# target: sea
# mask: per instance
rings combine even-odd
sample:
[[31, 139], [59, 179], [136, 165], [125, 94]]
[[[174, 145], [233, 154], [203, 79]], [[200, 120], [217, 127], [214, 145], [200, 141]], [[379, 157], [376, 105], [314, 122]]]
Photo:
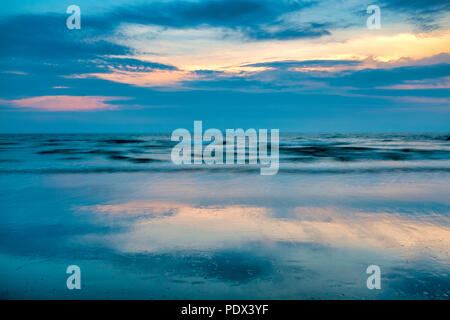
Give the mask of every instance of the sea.
[[[321, 134], [281, 133], [279, 144], [279, 169], [277, 175], [260, 175], [260, 166], [251, 164], [217, 165], [175, 165], [171, 160], [171, 151], [175, 144], [167, 134], [0, 134], [0, 298], [5, 299], [446, 299], [450, 299], [450, 133], [327, 133]], [[67, 267], [79, 266], [81, 289], [69, 289]], [[371, 266], [379, 267], [380, 287], [373, 288]]]

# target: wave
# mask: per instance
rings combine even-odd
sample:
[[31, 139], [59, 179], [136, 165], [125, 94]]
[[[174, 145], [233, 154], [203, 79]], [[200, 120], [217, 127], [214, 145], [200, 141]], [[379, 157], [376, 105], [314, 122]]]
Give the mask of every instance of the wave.
[[[260, 172], [260, 167], [216, 167], [200, 166], [198, 167], [145, 167], [98, 167], [86, 168], [82, 167], [60, 168], [51, 168], [5, 169], [0, 169], [0, 174], [78, 174], [101, 173], [152, 173], [175, 172], [198, 172], [219, 173], [223, 172], [246, 173]], [[370, 173], [384, 173], [407, 172], [427, 173], [438, 172], [450, 173], [450, 167], [371, 167], [367, 168], [279, 168], [278, 173], [295, 174], [347, 174]]]
[[[311, 158], [332, 158], [338, 161], [378, 160], [405, 160], [450, 159], [450, 150], [432, 150], [408, 148], [403, 148], [399, 149], [389, 148], [360, 147], [345, 145], [328, 144], [326, 145], [289, 146], [280, 146], [280, 153], [300, 155]], [[303, 158], [297, 158], [297, 160], [301, 160]]]
[[[179, 171], [205, 170], [210, 171], [245, 172], [255, 170], [251, 165], [216, 168], [204, 165], [200, 168], [185, 167], [181, 169], [173, 165], [170, 160], [172, 147], [177, 143], [170, 140], [170, 134], [141, 135], [137, 134], [93, 134], [57, 135], [38, 134], [34, 135], [0, 135], [0, 172], [5, 173], [31, 172], [35, 173], [132, 172]], [[280, 172], [299, 173], [321, 173], [401, 171], [436, 171], [447, 172], [450, 158], [450, 134], [392, 134], [388, 133], [374, 134], [302, 134], [280, 134], [279, 152]], [[250, 153], [248, 149], [244, 151], [248, 160]], [[327, 170], [322, 168], [324, 163], [329, 165]], [[389, 169], [391, 161], [396, 164]], [[352, 165], [359, 165], [359, 169]], [[349, 164], [353, 167], [345, 167]]]

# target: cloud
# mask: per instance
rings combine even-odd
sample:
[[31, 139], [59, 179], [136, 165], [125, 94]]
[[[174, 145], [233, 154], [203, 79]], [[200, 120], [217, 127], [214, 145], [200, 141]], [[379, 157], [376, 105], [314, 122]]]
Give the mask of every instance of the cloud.
[[446, 11], [450, 11], [450, 3], [445, 1], [439, 0], [390, 0], [386, 1], [382, 1], [383, 6], [388, 6], [392, 8], [395, 8], [399, 10], [408, 11], [412, 11], [418, 13], [434, 13]]
[[[450, 74], [450, 64], [446, 63], [428, 64], [436, 61], [440, 62], [445, 55], [438, 55], [442, 57], [422, 59], [418, 61], [418, 65], [397, 66], [397, 63], [377, 63], [377, 68], [367, 67], [374, 61], [368, 60], [305, 60], [301, 61], [291, 60], [263, 62], [243, 65], [242, 67], [252, 67], [256, 69], [252, 72], [243, 72], [232, 77], [226, 77], [221, 73], [208, 73], [206, 85], [224, 85], [229, 88], [235, 87], [238, 91], [251, 85], [259, 86], [265, 88], [265, 84], [270, 83], [269, 89], [290, 88], [297, 90], [311, 89], [309, 86], [299, 85], [309, 83], [314, 85], [323, 84], [319, 89], [323, 89], [323, 86], [336, 89], [342, 88], [365, 89], [388, 88], [394, 89], [411, 88], [428, 88], [445, 89], [448, 85], [448, 74]], [[408, 63], [412, 64], [416, 62], [409, 59]]]
[[261, 0], [208, 0], [206, 1], [155, 1], [149, 4], [121, 7], [113, 11], [115, 15], [120, 17], [122, 21], [151, 24], [174, 27], [187, 27], [205, 24], [213, 26], [224, 26], [231, 27], [253, 25], [266, 21], [275, 19], [281, 14], [287, 10], [288, 3], [285, 1], [280, 1], [278, 6], [275, 6], [273, 1]]
[[110, 21], [117, 19], [117, 24], [124, 23], [159, 26], [179, 29], [204, 27], [223, 28], [242, 34], [244, 38], [254, 40], [264, 40], [275, 39], [282, 40], [302, 38], [312, 38], [330, 34], [327, 29], [328, 25], [312, 21], [292, 23], [285, 20], [285, 16], [315, 5], [314, 1], [303, 2], [299, 1], [276, 0], [206, 0], [204, 1], [155, 1], [149, 4], [118, 7], [104, 17]]
[[192, 81], [196, 76], [194, 73], [174, 70], [160, 70], [147, 72], [143, 71], [131, 71], [111, 68], [109, 73], [93, 73], [73, 76], [70, 78], [81, 79], [94, 78], [106, 80], [114, 82], [144, 87], [167, 87], [176, 85], [184, 81]]
[[436, 65], [414, 66], [408, 66], [395, 68], [375, 69], [368, 69], [360, 70], [347, 74], [344, 73], [330, 78], [327, 82], [332, 85], [337, 86], [349, 86], [363, 88], [378, 86], [384, 86], [403, 83], [405, 81], [415, 80], [436, 79], [446, 77], [450, 74], [450, 64], [434, 64]]
[[[74, 108], [66, 97], [85, 97], [86, 107], [91, 110], [116, 109], [109, 112], [111, 121], [105, 128], [126, 128], [128, 122], [157, 118], [163, 131], [176, 123], [181, 125], [195, 116], [220, 122], [217, 126], [239, 119], [252, 126], [267, 125], [279, 121], [294, 129], [298, 129], [298, 119], [310, 119], [308, 130], [315, 130], [326, 121], [325, 115], [332, 115], [337, 128], [364, 129], [363, 113], [369, 108], [383, 110], [405, 110], [397, 121], [409, 121], [404, 116], [409, 104], [422, 109], [431, 103], [435, 106], [448, 96], [448, 82], [443, 75], [449, 71], [448, 49], [449, 31], [440, 31], [424, 34], [413, 33], [402, 14], [396, 17], [399, 28], [389, 28], [388, 13], [401, 9], [399, 5], [383, 9], [383, 29], [375, 31], [365, 30], [365, 15], [354, 16], [356, 11], [347, 8], [361, 8], [360, 1], [347, 1], [343, 7], [332, 6], [342, 1], [327, 0], [319, 3], [314, 1], [236, 0], [208, 0], [204, 1], [155, 1], [125, 6], [105, 6], [91, 15], [89, 10], [83, 10], [82, 30], [67, 30], [65, 23], [68, 14], [41, 13], [11, 16], [0, 18], [0, 84], [3, 100], [2, 127], [28, 129], [45, 117], [52, 117], [52, 125], [65, 129], [61, 113], [44, 114], [33, 110], [54, 110]], [[134, 98], [134, 106], [164, 105], [178, 107], [178, 114], [164, 110], [141, 111], [145, 108], [118, 108], [118, 104], [128, 106], [127, 101], [110, 102], [113, 96]], [[431, 112], [424, 112], [429, 126], [417, 121], [414, 128], [432, 128]], [[70, 116], [82, 125], [87, 124], [87, 116], [83, 113]], [[351, 24], [359, 23], [359, 29], [343, 26], [347, 22]], [[29, 98], [27, 112], [22, 112], [24, 100]], [[50, 97], [47, 105], [35, 97]], [[321, 129], [336, 128], [326, 123]], [[246, 110], [246, 117], [240, 117], [241, 110]], [[447, 129], [448, 125], [440, 124], [440, 130]], [[43, 119], [39, 128], [46, 129]], [[439, 124], [446, 120], [435, 117]], [[404, 15], [412, 15], [412, 8]], [[98, 125], [88, 124], [97, 129]]]
[[[115, 10], [112, 14], [124, 21], [132, 23], [149, 24], [178, 28], [193, 27], [205, 25], [216, 27], [223, 27], [233, 29], [238, 29], [245, 33], [248, 37], [259, 39], [268, 37], [268, 32], [264, 36], [260, 28], [264, 25], [272, 26], [276, 25], [280, 26], [282, 21], [281, 16], [287, 13], [296, 11], [314, 4], [311, 2], [288, 1], [254, 0], [207, 0], [205, 1], [157, 1], [150, 4], [122, 7]], [[273, 35], [278, 34], [282, 37], [295, 37], [316, 36], [316, 34], [305, 30], [296, 33], [295, 30], [287, 30], [274, 32]], [[319, 26], [310, 25], [310, 29], [323, 26]]]
[[357, 60], [306, 60], [302, 61], [288, 60], [283, 61], [276, 61], [260, 63], [249, 64], [244, 66], [263, 67], [269, 67], [281, 69], [291, 68], [314, 67], [322, 67], [345, 66], [353, 66], [361, 64], [361, 61]]
[[2, 45], [0, 51], [0, 68], [4, 70], [7, 68], [38, 75], [42, 77], [51, 76], [56, 76], [81, 72], [106, 72], [101, 69], [102, 65], [92, 61], [97, 58], [111, 55], [118, 56], [130, 54], [129, 48], [108, 41], [100, 36], [106, 31], [95, 26], [91, 26], [84, 20], [83, 28], [79, 30], [67, 30], [65, 23], [67, 15], [61, 14], [28, 14], [5, 17], [0, 20], [0, 41]]
[[78, 96], [57, 95], [53, 96], [42, 96], [27, 98], [12, 100], [1, 100], [0, 104], [10, 105], [16, 107], [28, 108], [46, 111], [87, 111], [103, 109], [111, 110], [115, 108], [115, 106], [110, 104], [104, 103], [106, 102], [129, 99], [122, 97], [86, 96]]
[[162, 70], [175, 71], [179, 69], [174, 66], [165, 64], [148, 61], [141, 60], [130, 58], [104, 58], [100, 60], [93, 61], [94, 63], [114, 68], [118, 70], [125, 71], [135, 71], [142, 72], [156, 70]]
[[274, 30], [269, 28], [244, 28], [240, 30], [245, 34], [245, 36], [251, 39], [260, 40], [288, 40], [304, 38], [314, 38], [322, 36], [331, 34], [325, 27], [325, 25], [316, 23], [311, 23], [295, 27], [279, 27]]
[[448, 14], [450, 10], [450, 2], [439, 0], [389, 0], [387, 1], [381, 1], [381, 6], [382, 10], [388, 10], [408, 15], [408, 21], [419, 28], [423, 31], [430, 31], [441, 27], [440, 17], [448, 20]]
[[95, 26], [90, 26], [88, 22], [79, 30], [67, 30], [65, 23], [68, 15], [58, 14], [27, 14], [7, 17], [0, 20], [0, 39], [2, 46], [0, 53], [2, 57], [9, 57], [38, 58], [43, 60], [66, 59], [86, 59], [101, 55], [124, 55], [130, 53], [128, 48], [107, 41], [100, 36], [105, 34], [105, 30]]

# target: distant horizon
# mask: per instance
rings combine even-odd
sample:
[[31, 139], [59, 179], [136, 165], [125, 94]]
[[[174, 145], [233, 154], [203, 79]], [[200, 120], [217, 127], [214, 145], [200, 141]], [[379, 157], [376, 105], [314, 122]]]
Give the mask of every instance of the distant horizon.
[[[442, 135], [450, 134], [450, 131], [365, 131], [367, 132], [359, 131], [323, 131], [319, 132], [295, 131], [281, 131], [280, 129], [280, 134], [306, 134], [310, 135], [333, 134], [444, 134]], [[135, 132], [129, 131], [131, 132], [0, 132], [0, 135], [38, 135], [42, 134], [55, 135], [91, 135], [130, 134], [137, 134], [141, 135], [150, 134], [159, 134], [170, 135], [172, 132], [167, 131], [165, 132], [156, 131], [152, 132]], [[241, 128], [240, 127], [234, 129], [249, 129], [243, 127]], [[224, 129], [219, 129], [224, 132]]]

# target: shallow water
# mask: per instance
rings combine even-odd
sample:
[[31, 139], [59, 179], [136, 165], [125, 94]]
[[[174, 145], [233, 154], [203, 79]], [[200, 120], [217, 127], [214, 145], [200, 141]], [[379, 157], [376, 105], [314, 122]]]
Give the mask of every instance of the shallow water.
[[[170, 161], [171, 142], [168, 135], [0, 135], [0, 284], [0, 298], [47, 298], [228, 299], [448, 299], [450, 294], [450, 144], [448, 134], [324, 134], [320, 135], [288, 134], [280, 138], [280, 172], [274, 176], [261, 176], [255, 166], [174, 166]], [[66, 268], [74, 263], [82, 269], [82, 290], [66, 289]], [[373, 263], [381, 268], [382, 290], [368, 290], [366, 268]]]

